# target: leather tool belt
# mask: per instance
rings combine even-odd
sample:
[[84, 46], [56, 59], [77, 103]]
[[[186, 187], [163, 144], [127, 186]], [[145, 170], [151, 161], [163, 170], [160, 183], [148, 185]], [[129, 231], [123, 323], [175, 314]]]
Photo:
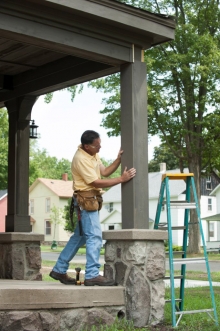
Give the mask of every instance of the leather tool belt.
[[99, 190], [90, 190], [88, 191], [76, 191], [74, 192], [74, 196], [77, 200], [77, 204], [78, 204], [81, 210], [92, 211], [97, 211], [101, 210], [103, 200]]

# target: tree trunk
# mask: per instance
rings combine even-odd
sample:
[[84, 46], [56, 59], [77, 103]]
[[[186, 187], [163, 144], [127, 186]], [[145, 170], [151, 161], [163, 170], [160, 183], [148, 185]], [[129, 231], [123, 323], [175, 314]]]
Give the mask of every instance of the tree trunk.
[[[195, 208], [190, 211], [189, 233], [188, 253], [192, 253], [197, 254], [201, 252], [201, 239], [199, 226], [197, 213]], [[200, 202], [201, 196], [200, 189], [201, 169], [199, 164], [198, 160], [192, 160], [189, 167], [189, 172], [194, 174], [194, 178], [197, 196], [198, 200], [199, 208], [200, 210]], [[193, 200], [193, 196], [192, 187], [191, 189], [191, 201], [195, 201]]]

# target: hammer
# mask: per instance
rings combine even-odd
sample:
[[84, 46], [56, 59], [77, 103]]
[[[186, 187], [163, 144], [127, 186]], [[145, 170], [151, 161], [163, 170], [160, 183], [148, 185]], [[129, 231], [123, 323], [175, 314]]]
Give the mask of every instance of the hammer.
[[76, 285], [81, 285], [80, 276], [80, 274], [81, 268], [75, 268], [76, 274]]

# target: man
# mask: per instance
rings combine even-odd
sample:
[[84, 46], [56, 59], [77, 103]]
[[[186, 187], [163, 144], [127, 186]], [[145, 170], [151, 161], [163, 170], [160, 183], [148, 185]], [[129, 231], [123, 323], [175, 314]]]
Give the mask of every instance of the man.
[[[119, 166], [121, 162], [122, 149], [120, 150], [116, 160], [112, 164], [107, 167], [103, 165], [99, 157], [98, 153], [101, 147], [101, 140], [98, 133], [91, 130], [86, 130], [81, 137], [81, 144], [78, 149], [73, 158], [71, 167], [73, 179], [73, 184], [74, 196], [78, 195], [74, 200], [75, 206], [80, 205], [80, 220], [82, 228], [82, 235], [80, 232], [79, 221], [77, 225], [74, 233], [61, 253], [56, 264], [50, 274], [51, 277], [67, 285], [72, 285], [76, 283], [75, 279], [68, 276], [67, 273], [69, 262], [75, 255], [80, 247], [86, 244], [86, 262], [84, 286], [91, 286], [97, 285], [102, 286], [109, 286], [114, 285], [114, 280], [110, 280], [100, 275], [99, 270], [100, 266], [99, 261], [100, 252], [102, 244], [102, 233], [99, 218], [97, 205], [95, 210], [90, 211], [90, 207], [97, 203], [96, 196], [99, 197], [103, 188], [111, 187], [120, 183], [124, 183], [130, 180], [135, 176], [136, 172], [134, 168], [127, 170], [127, 166], [120, 177], [113, 178], [101, 179], [101, 176], [106, 177], [110, 176]], [[84, 196], [88, 196], [91, 192], [96, 192], [96, 194], [89, 203], [89, 207], [84, 204]]]

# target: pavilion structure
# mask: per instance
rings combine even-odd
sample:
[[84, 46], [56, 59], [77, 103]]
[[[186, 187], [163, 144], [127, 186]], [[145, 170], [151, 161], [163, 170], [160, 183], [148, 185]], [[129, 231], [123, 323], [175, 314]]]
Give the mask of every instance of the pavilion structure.
[[[29, 198], [29, 128], [32, 108], [39, 96], [51, 92], [108, 75], [119, 72], [121, 77], [121, 146], [126, 151], [122, 158], [122, 167], [135, 167], [137, 171], [136, 177], [122, 186], [122, 236], [115, 236], [127, 242], [140, 240], [142, 249], [143, 240], [154, 240], [154, 235], [148, 231], [148, 173], [147, 169], [148, 159], [147, 104], [147, 74], [144, 59], [144, 50], [174, 39], [175, 22], [172, 16], [156, 14], [130, 6], [114, 0], [0, 0], [0, 107], [7, 107], [9, 122], [8, 183], [8, 206], [6, 220], [6, 233], [0, 233], [0, 279], [40, 279], [39, 269], [40, 259], [39, 246], [43, 236], [30, 233]], [[110, 233], [104, 234], [110, 242], [109, 247], [116, 249], [119, 260], [120, 254]], [[122, 273], [123, 265], [118, 269], [108, 265], [106, 273]], [[164, 234], [159, 235], [159, 230], [155, 239], [163, 244]], [[119, 283], [129, 289], [130, 285], [123, 284], [122, 277], [118, 275]], [[129, 318], [133, 319], [133, 313], [128, 313]], [[107, 259], [111, 260], [109, 248]], [[132, 283], [132, 277], [127, 281]], [[59, 115], [62, 116], [62, 108]]]

